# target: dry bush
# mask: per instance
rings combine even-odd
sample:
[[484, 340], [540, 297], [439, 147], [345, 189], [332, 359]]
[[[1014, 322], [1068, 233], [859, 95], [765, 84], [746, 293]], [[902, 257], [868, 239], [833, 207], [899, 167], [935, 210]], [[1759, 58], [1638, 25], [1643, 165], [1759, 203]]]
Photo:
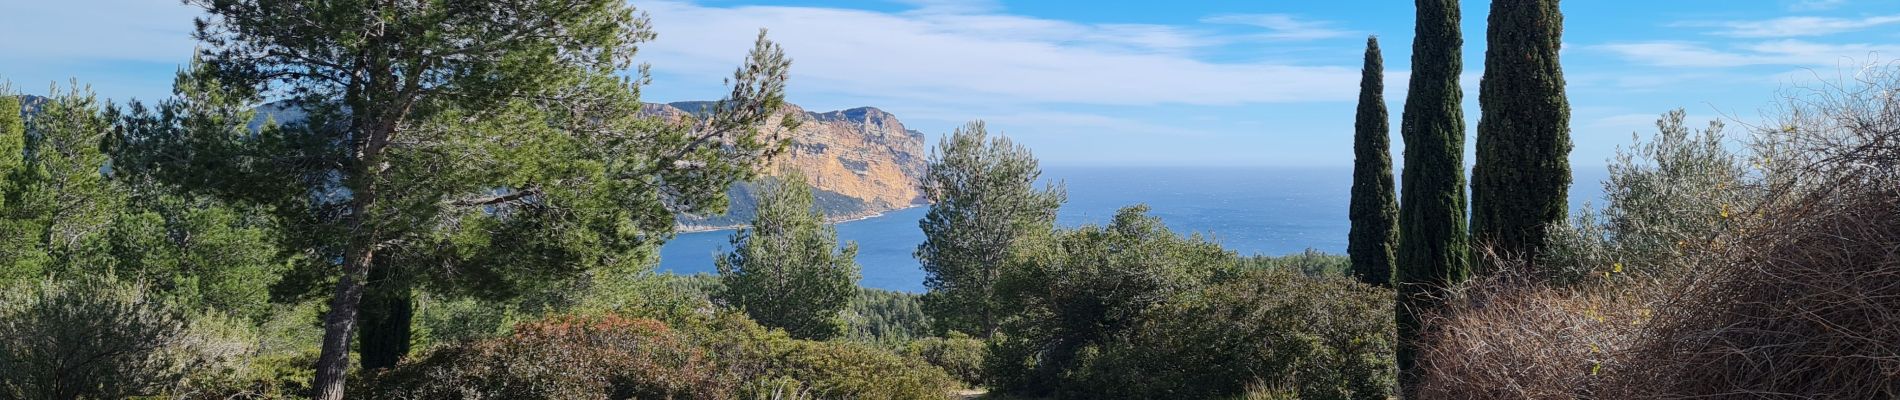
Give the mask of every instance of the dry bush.
[[1765, 183], [1779, 199], [1765, 215], [1762, 225], [1743, 234], [1744, 245], [1729, 252], [1738, 256], [1709, 286], [1685, 288], [1687, 302], [1667, 310], [1652, 329], [1653, 339], [1639, 352], [1653, 367], [1627, 377], [1631, 388], [1648, 388], [1655, 396], [1631, 389], [1629, 397], [1888, 398], [1900, 397], [1900, 68], [1893, 64], [1858, 71], [1850, 83], [1830, 83], [1788, 103], [1778, 127], [1765, 130], [1758, 140], [1763, 164], [1775, 164]]
[[1561, 399], [1589, 397], [1600, 391], [1606, 376], [1631, 367], [1627, 356], [1642, 334], [1656, 304], [1668, 300], [1656, 297], [1653, 283], [1613, 272], [1593, 286], [1552, 286], [1520, 261], [1498, 268], [1496, 273], [1450, 291], [1444, 308], [1426, 315], [1427, 341], [1421, 352], [1421, 378], [1412, 395], [1424, 398], [1518, 399]]
[[[1751, 197], [1719, 212], [1724, 223], [1664, 241], [1644, 240], [1645, 233], [1615, 226], [1571, 230], [1599, 233], [1601, 246], [1587, 246], [1596, 256], [1574, 258], [1607, 265], [1563, 265], [1556, 268], [1600, 272], [1588, 279], [1554, 282], [1546, 271], [1507, 273], [1475, 281], [1453, 291], [1446, 307], [1431, 315], [1418, 398], [1820, 398], [1859, 399], [1900, 397], [1900, 63], [1857, 70], [1850, 81], [1837, 81], [1791, 98], [1772, 127], [1758, 127], [1746, 186]], [[1625, 264], [1647, 261], [1632, 255], [1657, 254], [1627, 244], [1676, 242], [1669, 266], [1643, 270], [1664, 272], [1617, 275]], [[1613, 210], [1628, 215], [1661, 214], [1641, 207]]]

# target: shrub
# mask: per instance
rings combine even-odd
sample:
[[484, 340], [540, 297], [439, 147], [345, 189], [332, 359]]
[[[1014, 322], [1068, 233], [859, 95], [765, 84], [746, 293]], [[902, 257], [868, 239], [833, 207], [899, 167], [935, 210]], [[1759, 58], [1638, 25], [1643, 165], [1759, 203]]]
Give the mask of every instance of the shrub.
[[1343, 276], [1308, 277], [1295, 270], [1261, 270], [1202, 291], [1187, 293], [1151, 311], [1138, 326], [1089, 354], [1076, 373], [1078, 382], [1064, 392], [1087, 398], [1210, 398], [1238, 396], [1265, 386], [1306, 399], [1386, 399], [1392, 392], [1395, 374], [1393, 367], [1394, 324], [1391, 291], [1366, 286]]
[[[1697, 187], [1695, 174], [1711, 173], [1707, 168], [1659, 168], [1651, 178], [1681, 183], [1653, 186], [1655, 193], [1681, 191], [1680, 198], [1707, 197], [1718, 201], [1684, 204], [1668, 201], [1614, 202], [1607, 215], [1658, 216], [1625, 220], [1663, 222], [1642, 224], [1612, 223], [1574, 231], [1603, 233], [1580, 241], [1590, 253], [1613, 258], [1573, 258], [1596, 265], [1552, 265], [1590, 273], [1578, 281], [1546, 280], [1534, 274], [1475, 281], [1437, 318], [1421, 362], [1424, 397], [1501, 398], [1893, 398], [1900, 395], [1900, 331], [1900, 291], [1894, 284], [1900, 273], [1900, 161], [1900, 106], [1891, 95], [1900, 91], [1900, 68], [1888, 66], [1858, 70], [1855, 83], [1833, 82], [1809, 96], [1795, 96], [1779, 120], [1757, 134], [1750, 172], [1734, 183], [1740, 190]], [[1691, 154], [1716, 148], [1669, 139], [1667, 118], [1659, 147], [1690, 146], [1705, 150], [1660, 152], [1654, 154]], [[1652, 257], [1669, 267], [1625, 272], [1626, 262], [1634, 257]], [[1639, 181], [1612, 176], [1612, 186]]]
[[227, 340], [230, 325], [219, 325], [224, 320], [208, 319], [199, 324], [155, 300], [143, 288], [100, 278], [88, 278], [70, 282], [45, 282], [17, 285], [0, 293], [0, 397], [47, 399], [109, 398], [190, 394], [193, 385], [191, 371], [209, 372], [213, 375], [230, 371], [237, 356], [249, 350], [239, 341]]
[[1609, 178], [1603, 183], [1607, 204], [1600, 210], [1584, 208], [1569, 225], [1553, 227], [1547, 252], [1537, 261], [1539, 273], [1560, 284], [1574, 284], [1592, 280], [1613, 269], [1647, 279], [1705, 262], [1695, 258], [1717, 254], [1696, 251], [1747, 224], [1768, 199], [1750, 172], [1746, 155], [1737, 152], [1720, 122], [1711, 122], [1705, 130], [1691, 130], [1684, 122], [1684, 111], [1677, 109], [1657, 120], [1658, 132], [1648, 139], [1619, 150], [1609, 167]]
[[945, 399], [958, 386], [954, 378], [942, 370], [917, 359], [905, 357], [866, 345], [842, 342], [825, 342], [794, 340], [780, 344], [767, 370], [769, 375], [788, 378], [804, 383], [809, 391], [818, 398], [907, 399]]
[[407, 361], [375, 379], [371, 397], [407, 399], [616, 399], [639, 398], [722, 399], [734, 397], [740, 377], [713, 364], [703, 351], [659, 321], [618, 317], [610, 314], [597, 316], [564, 315], [516, 325], [511, 336], [437, 349], [421, 359]]
[[984, 341], [970, 337], [959, 332], [952, 332], [946, 337], [930, 337], [911, 342], [906, 348], [905, 355], [918, 358], [947, 372], [969, 386], [979, 386], [984, 384], [983, 368], [986, 346]]
[[947, 395], [956, 385], [948, 374], [917, 359], [906, 358], [868, 345], [792, 339], [783, 330], [769, 330], [735, 312], [697, 316], [678, 315], [672, 326], [655, 319], [622, 317], [616, 314], [555, 316], [516, 325], [511, 336], [443, 346], [374, 378], [374, 384], [360, 390], [379, 398], [416, 399], [586, 399], [668, 398], [681, 399], [775, 398], [793, 397], [891, 399], [935, 398]]
[[1022, 310], [1004, 322], [1001, 338], [993, 337], [985, 375], [998, 390], [1028, 395], [1059, 394], [1078, 383], [1073, 380], [1084, 351], [1105, 342], [1141, 323], [1142, 313], [1185, 291], [1195, 290], [1234, 272], [1237, 256], [1198, 236], [1180, 236], [1167, 229], [1159, 219], [1148, 215], [1145, 205], [1120, 209], [1110, 226], [1089, 226], [1058, 233], [1055, 253], [1047, 262], [1008, 274], [997, 286]]

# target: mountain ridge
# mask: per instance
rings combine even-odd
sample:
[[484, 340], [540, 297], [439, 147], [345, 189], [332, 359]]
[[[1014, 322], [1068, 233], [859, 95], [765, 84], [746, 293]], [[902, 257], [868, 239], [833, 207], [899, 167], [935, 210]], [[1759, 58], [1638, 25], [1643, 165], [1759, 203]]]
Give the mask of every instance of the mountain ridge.
[[[878, 108], [868, 106], [821, 112], [808, 111], [798, 105], [788, 104], [765, 124], [767, 136], [791, 139], [787, 151], [769, 162], [764, 169], [766, 177], [779, 177], [789, 170], [800, 171], [812, 187], [819, 207], [831, 222], [861, 219], [924, 204], [919, 182], [925, 169], [925, 134], [908, 128], [893, 114]], [[680, 215], [675, 218], [682, 233], [740, 228], [746, 225], [754, 215], [756, 182], [736, 184], [729, 192], [730, 206], [724, 215]], [[698, 114], [714, 103], [707, 101], [682, 101], [669, 103], [645, 103], [642, 113], [676, 120]], [[784, 118], [799, 118], [799, 127], [789, 132], [779, 127]]]

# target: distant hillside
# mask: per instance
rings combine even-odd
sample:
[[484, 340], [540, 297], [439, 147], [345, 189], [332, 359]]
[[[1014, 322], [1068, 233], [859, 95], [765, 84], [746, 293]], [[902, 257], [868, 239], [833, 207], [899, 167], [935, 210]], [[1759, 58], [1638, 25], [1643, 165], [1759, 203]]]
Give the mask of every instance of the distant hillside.
[[[801, 171], [816, 190], [817, 202], [831, 220], [838, 221], [863, 218], [922, 204], [922, 194], [917, 185], [924, 172], [925, 147], [923, 134], [906, 128], [894, 115], [872, 106], [818, 113], [790, 104], [768, 126], [775, 127], [771, 134], [784, 135], [788, 133], [777, 131], [778, 118], [800, 118], [799, 129], [789, 133], [791, 143], [786, 153], [775, 159], [768, 171], [779, 171], [789, 168]], [[743, 226], [755, 214], [754, 183], [737, 184], [730, 190], [731, 206], [725, 215], [682, 215], [677, 218], [682, 231], [703, 231]], [[711, 104], [707, 102], [678, 102], [667, 104], [648, 104], [643, 112], [674, 118], [690, 115]]]

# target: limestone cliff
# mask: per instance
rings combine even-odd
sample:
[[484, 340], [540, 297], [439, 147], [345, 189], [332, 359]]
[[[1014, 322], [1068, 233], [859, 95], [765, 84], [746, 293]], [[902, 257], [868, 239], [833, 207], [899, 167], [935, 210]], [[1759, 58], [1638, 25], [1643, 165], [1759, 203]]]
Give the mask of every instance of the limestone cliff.
[[[819, 205], [833, 221], [856, 219], [922, 204], [922, 197], [917, 185], [925, 170], [925, 138], [922, 133], [908, 129], [893, 114], [871, 107], [864, 107], [819, 113], [789, 105], [767, 125], [775, 128], [767, 133], [791, 139], [786, 152], [778, 156], [766, 170], [773, 176], [787, 170], [800, 170], [815, 189]], [[683, 215], [678, 218], [683, 232], [737, 227], [750, 220], [753, 214], [753, 183], [736, 185], [730, 192], [732, 201], [727, 214], [713, 216]], [[674, 118], [690, 115], [711, 103], [705, 102], [680, 102], [667, 104], [647, 104], [645, 112]], [[778, 128], [780, 118], [799, 118], [798, 129], [786, 133]]]

